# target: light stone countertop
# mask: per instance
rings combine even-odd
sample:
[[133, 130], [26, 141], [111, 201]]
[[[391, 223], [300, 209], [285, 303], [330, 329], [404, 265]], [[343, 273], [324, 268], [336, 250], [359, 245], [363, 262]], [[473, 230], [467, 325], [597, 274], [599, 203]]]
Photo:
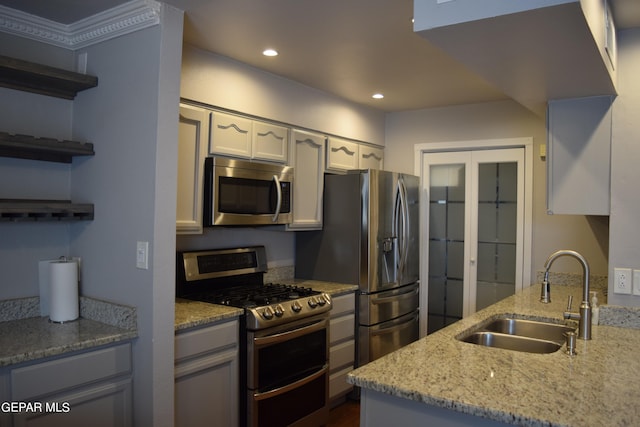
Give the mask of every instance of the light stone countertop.
[[192, 328], [192, 327], [203, 326], [222, 321], [236, 318], [244, 314], [243, 308], [238, 308], [178, 298], [177, 297], [175, 307], [175, 331]]
[[61, 324], [49, 322], [48, 317], [40, 317], [39, 297], [30, 297], [0, 301], [0, 310], [2, 314], [0, 321], [0, 367], [3, 367], [80, 350], [84, 350], [104, 345], [133, 339], [137, 337], [137, 321], [135, 308], [86, 297], [80, 297], [80, 318], [74, 321]]
[[[347, 381], [360, 387], [435, 406], [511, 424], [527, 426], [625, 426], [640, 424], [640, 331], [636, 329], [599, 325], [592, 328], [592, 341], [577, 340], [577, 355], [572, 357], [565, 353], [565, 347], [552, 354], [534, 354], [485, 347], [459, 341], [455, 338], [472, 329], [479, 323], [504, 314], [512, 314], [563, 323], [562, 314], [566, 307], [567, 295], [573, 294], [575, 312], [581, 297], [581, 286], [551, 286], [552, 304], [539, 303], [540, 285], [533, 285], [521, 292], [382, 358], [355, 370], [349, 374]], [[639, 310], [631, 310], [633, 316], [638, 319]]]

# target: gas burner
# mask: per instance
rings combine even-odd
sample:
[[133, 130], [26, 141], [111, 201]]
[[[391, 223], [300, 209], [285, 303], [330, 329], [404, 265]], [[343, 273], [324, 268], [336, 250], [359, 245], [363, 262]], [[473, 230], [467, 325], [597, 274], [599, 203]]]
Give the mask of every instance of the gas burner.
[[176, 295], [183, 298], [245, 309], [246, 328], [255, 330], [269, 327], [327, 312], [331, 307], [331, 297], [308, 287], [278, 283], [264, 283], [263, 279], [266, 272], [266, 260], [264, 247], [253, 247], [224, 250], [214, 250], [178, 253]]

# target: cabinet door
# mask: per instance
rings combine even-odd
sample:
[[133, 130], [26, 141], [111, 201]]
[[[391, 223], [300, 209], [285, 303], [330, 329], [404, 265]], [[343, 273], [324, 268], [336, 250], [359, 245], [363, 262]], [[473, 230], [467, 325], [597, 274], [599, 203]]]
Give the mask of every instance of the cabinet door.
[[328, 140], [327, 163], [327, 170], [340, 171], [359, 169], [359, 144], [338, 138], [330, 137]]
[[293, 210], [293, 220], [287, 229], [322, 229], [322, 204], [324, 180], [325, 137], [323, 135], [297, 130], [292, 131], [291, 155], [292, 165], [294, 169]]
[[252, 150], [252, 158], [278, 162], [283, 163], [287, 163], [288, 149], [288, 128], [258, 121], [253, 121], [253, 127]]
[[550, 214], [610, 215], [610, 159], [612, 122], [611, 115], [611, 97], [606, 96], [593, 97], [553, 101], [549, 101], [547, 123], [548, 128], [547, 153], [547, 209]]
[[58, 394], [38, 399], [42, 406], [43, 413], [22, 413], [14, 415], [14, 427], [83, 427], [87, 426], [98, 427], [127, 427], [132, 425], [132, 386], [130, 378], [119, 381], [102, 383], [70, 393]]
[[211, 326], [184, 331], [175, 336], [175, 387], [174, 391], [175, 413], [175, 427], [202, 427], [214, 425], [227, 426], [235, 426], [238, 422], [239, 367], [238, 362], [238, 321], [228, 321]]
[[372, 147], [364, 145], [359, 145], [359, 169], [374, 169], [383, 170], [383, 149], [379, 148]]
[[355, 295], [352, 293], [333, 298], [333, 307], [331, 312], [330, 325], [330, 382], [329, 389], [330, 401], [343, 396], [351, 390], [352, 386], [346, 382], [347, 374], [354, 369], [355, 359]]
[[246, 158], [250, 158], [252, 153], [251, 149], [252, 135], [252, 120], [234, 115], [217, 112], [212, 112], [212, 119], [211, 142], [209, 150], [210, 154], [220, 154]]
[[206, 151], [209, 138], [209, 132], [210, 112], [195, 107], [180, 105], [179, 126], [178, 161], [177, 207], [176, 218], [176, 234], [202, 234], [203, 228], [202, 224], [203, 176], [204, 159], [206, 155]]
[[132, 422], [131, 347], [128, 343], [11, 369], [11, 400], [41, 402], [43, 413], [35, 413], [31, 412], [14, 414], [14, 423], [15, 427], [30, 426], [84, 426], [88, 425], [104, 427], [131, 426]]

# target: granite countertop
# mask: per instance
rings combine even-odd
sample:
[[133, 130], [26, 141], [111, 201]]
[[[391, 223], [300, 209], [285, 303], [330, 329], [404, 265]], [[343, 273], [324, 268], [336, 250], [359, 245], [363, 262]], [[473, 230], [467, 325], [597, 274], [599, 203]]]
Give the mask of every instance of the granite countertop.
[[305, 279], [293, 279], [287, 282], [298, 286], [309, 287], [317, 291], [323, 292], [327, 293], [333, 297], [335, 297], [346, 294], [351, 293], [359, 289], [357, 285], [339, 283], [322, 281]]
[[[177, 298], [175, 306], [175, 331], [206, 325], [238, 317], [244, 313], [243, 309], [221, 305], [183, 299]], [[318, 291], [328, 293], [333, 296], [339, 296], [357, 290], [358, 286], [352, 285], [302, 279], [283, 279], [282, 283], [294, 284], [298, 286], [310, 287]]]
[[[573, 286], [551, 286], [552, 304], [539, 303], [539, 285], [534, 285], [519, 293], [350, 373], [347, 381], [360, 387], [419, 402], [511, 424], [530, 426], [572, 426], [635, 425], [640, 419], [640, 385], [637, 380], [640, 369], [640, 329], [606, 326], [602, 323], [615, 325], [615, 311], [606, 306], [600, 308], [600, 324], [592, 328], [592, 341], [577, 340], [577, 356], [568, 356], [563, 349], [551, 354], [534, 354], [485, 347], [459, 341], [455, 338], [475, 327], [479, 322], [506, 314], [512, 314], [563, 323], [562, 314], [566, 307], [567, 295], [573, 295], [575, 311], [581, 296], [581, 288]], [[630, 316], [636, 319], [640, 318], [638, 310], [623, 310], [626, 324]]]
[[236, 318], [244, 313], [244, 309], [220, 305], [177, 298], [175, 306], [175, 330], [177, 331], [194, 327], [208, 325], [220, 321]]
[[134, 308], [90, 298], [80, 297], [80, 319], [62, 324], [48, 322], [48, 317], [40, 317], [39, 300], [36, 296], [11, 300], [0, 301], [3, 316], [0, 322], [0, 367], [3, 367], [25, 362], [132, 339], [137, 337], [136, 321], [136, 312]]

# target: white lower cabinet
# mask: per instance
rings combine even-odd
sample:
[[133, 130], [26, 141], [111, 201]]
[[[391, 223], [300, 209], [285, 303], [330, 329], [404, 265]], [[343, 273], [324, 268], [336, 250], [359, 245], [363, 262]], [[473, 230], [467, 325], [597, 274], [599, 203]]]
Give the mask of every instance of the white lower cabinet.
[[[132, 380], [131, 345], [127, 343], [110, 347], [23, 366], [8, 370], [3, 379], [0, 373], [0, 386], [10, 393], [10, 402], [31, 402], [35, 408], [41, 407], [41, 411], [27, 411], [13, 414], [13, 426], [18, 427], [63, 426], [70, 427], [81, 426], [116, 427], [132, 425]], [[6, 417], [0, 419], [2, 426], [11, 425]], [[10, 388], [6, 384], [6, 380], [10, 381]]]
[[352, 390], [353, 386], [346, 382], [347, 374], [354, 369], [355, 357], [355, 294], [352, 293], [332, 298], [333, 306], [330, 317], [330, 383], [329, 388], [330, 402], [340, 398]]
[[238, 422], [238, 367], [238, 320], [232, 320], [200, 328], [190, 329], [177, 333], [175, 339], [175, 427], [191, 427], [216, 425], [225, 426], [235, 426]]

